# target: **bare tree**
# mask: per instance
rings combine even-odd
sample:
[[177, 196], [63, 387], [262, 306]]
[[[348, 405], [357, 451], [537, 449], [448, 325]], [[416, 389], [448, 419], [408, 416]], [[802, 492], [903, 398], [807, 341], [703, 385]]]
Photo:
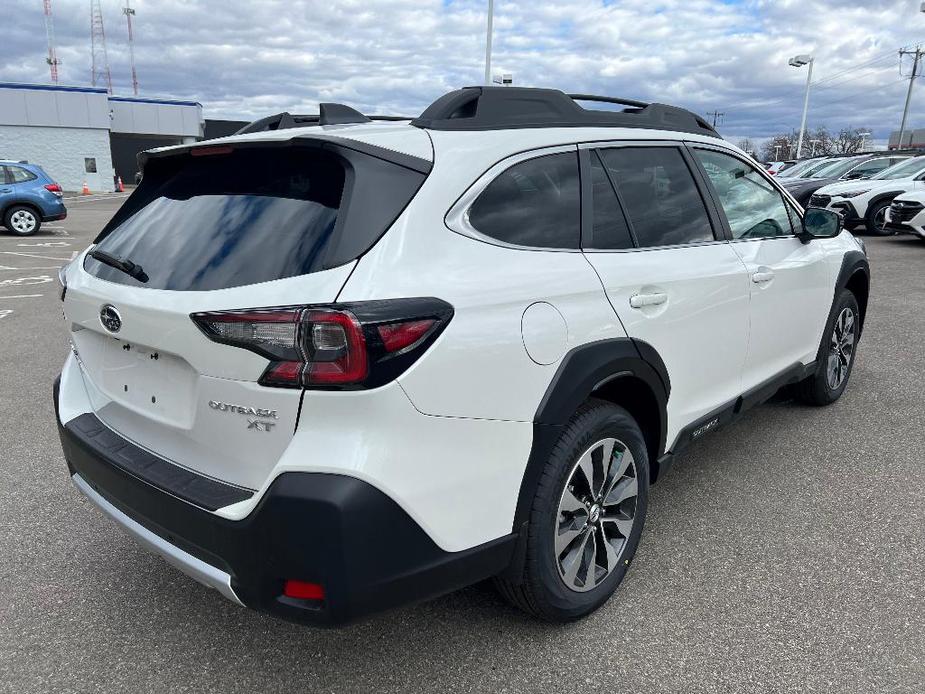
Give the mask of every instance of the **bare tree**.
[[750, 138], [746, 137], [739, 140], [735, 145], [750, 155], [754, 158], [756, 158], [758, 153], [754, 142]]
[[833, 140], [833, 152], [837, 153], [852, 154], [860, 152], [864, 144], [865, 137], [860, 133], [870, 133], [869, 129], [859, 128], [843, 128]]
[[764, 143], [762, 153], [762, 157], [764, 161], [777, 161], [795, 158], [796, 154], [796, 148], [798, 137], [797, 132], [788, 133], [775, 135]]

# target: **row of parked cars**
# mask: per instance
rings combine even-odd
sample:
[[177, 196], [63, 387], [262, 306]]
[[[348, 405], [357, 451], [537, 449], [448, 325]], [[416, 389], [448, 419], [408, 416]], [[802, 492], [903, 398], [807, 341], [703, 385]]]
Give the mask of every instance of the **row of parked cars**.
[[911, 233], [925, 239], [925, 155], [912, 152], [883, 152], [837, 157], [821, 157], [804, 160], [793, 164], [789, 162], [773, 162], [768, 169], [802, 206], [833, 209], [843, 216], [846, 226], [853, 229], [862, 228], [872, 235], [884, 235], [896, 233]]

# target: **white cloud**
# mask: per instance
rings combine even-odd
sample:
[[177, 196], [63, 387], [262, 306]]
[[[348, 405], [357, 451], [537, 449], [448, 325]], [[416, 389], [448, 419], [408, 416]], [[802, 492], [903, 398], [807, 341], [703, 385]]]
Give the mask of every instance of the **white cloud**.
[[[703, 113], [717, 109], [727, 114], [722, 132], [732, 138], [745, 135], [759, 138], [798, 126], [806, 71], [789, 68], [788, 57], [811, 51], [817, 58], [809, 125], [870, 127], [879, 139], [898, 126], [906, 83], [899, 80], [897, 48], [912, 43], [925, 27], [925, 17], [912, 0], [631, 0], [499, 0], [496, 5], [494, 66], [513, 75], [517, 84], [610, 94], [675, 103]], [[319, 100], [341, 100], [370, 113], [417, 114], [432, 100], [449, 89], [482, 81], [486, 0], [225, 0], [221, 1], [135, 0], [136, 59], [142, 94], [192, 98], [203, 102], [207, 117], [251, 118], [278, 111], [313, 112]], [[0, 81], [48, 81], [41, 4], [36, 0], [4, 0], [4, 49], [0, 57]], [[89, 20], [86, 0], [54, 0], [62, 83], [86, 84], [89, 79]], [[121, 0], [102, 0], [115, 91], [128, 93], [130, 77]], [[912, 122], [925, 124], [925, 114], [917, 120], [914, 100]]]

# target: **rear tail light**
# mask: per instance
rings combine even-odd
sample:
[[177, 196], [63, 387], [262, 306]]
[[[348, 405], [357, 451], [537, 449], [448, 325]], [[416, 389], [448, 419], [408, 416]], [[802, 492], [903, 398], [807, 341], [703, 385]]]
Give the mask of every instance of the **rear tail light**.
[[44, 187], [48, 191], [60, 196], [63, 192], [59, 184], [55, 183], [45, 184]]
[[196, 313], [190, 317], [212, 341], [250, 350], [271, 360], [258, 381], [263, 386], [302, 388], [369, 388], [381, 385], [395, 378], [412, 364], [438, 336], [453, 315], [452, 306], [438, 299], [422, 298], [363, 302], [317, 306], [303, 306]]

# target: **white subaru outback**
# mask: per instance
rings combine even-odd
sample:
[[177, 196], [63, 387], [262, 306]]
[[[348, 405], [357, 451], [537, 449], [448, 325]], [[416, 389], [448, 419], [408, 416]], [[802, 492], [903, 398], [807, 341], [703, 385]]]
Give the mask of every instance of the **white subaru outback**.
[[[804, 212], [764, 171], [694, 114], [674, 107], [540, 89], [475, 87], [447, 93], [415, 119], [377, 123], [344, 106], [324, 103], [319, 117], [273, 116], [222, 140], [155, 150], [145, 155], [143, 181], [86, 251], [62, 272], [64, 312], [73, 347], [54, 390], [63, 450], [74, 484], [110, 517], [171, 563], [235, 602], [299, 622], [336, 624], [493, 577], [508, 600], [547, 621], [571, 620], [595, 610], [616, 590], [635, 555], [645, 519], [649, 488], [686, 446], [792, 383], [806, 402], [822, 405], [838, 400], [848, 383], [868, 301], [869, 269], [864, 250], [829, 209]], [[576, 102], [614, 102], [624, 110], [585, 109]]]

